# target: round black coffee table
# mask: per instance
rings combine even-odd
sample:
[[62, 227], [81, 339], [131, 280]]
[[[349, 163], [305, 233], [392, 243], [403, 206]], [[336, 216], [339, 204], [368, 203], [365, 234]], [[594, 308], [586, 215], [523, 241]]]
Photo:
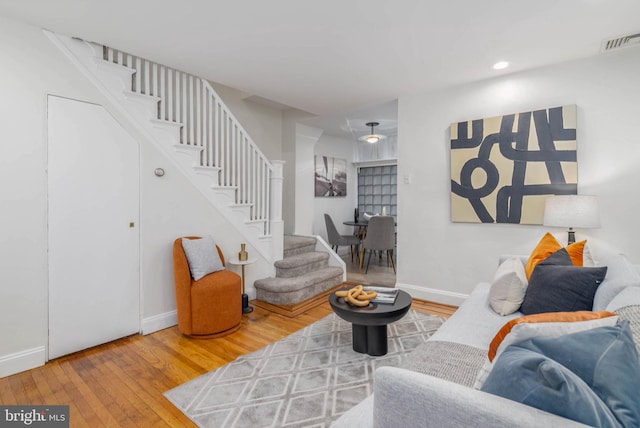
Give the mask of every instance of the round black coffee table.
[[394, 304], [371, 303], [366, 307], [353, 306], [346, 302], [344, 298], [336, 296], [335, 292], [329, 296], [329, 301], [333, 310], [340, 318], [352, 323], [352, 339], [354, 352], [366, 353], [372, 356], [382, 356], [388, 352], [387, 337], [387, 325], [402, 318], [409, 310], [412, 302], [409, 294], [400, 289]]

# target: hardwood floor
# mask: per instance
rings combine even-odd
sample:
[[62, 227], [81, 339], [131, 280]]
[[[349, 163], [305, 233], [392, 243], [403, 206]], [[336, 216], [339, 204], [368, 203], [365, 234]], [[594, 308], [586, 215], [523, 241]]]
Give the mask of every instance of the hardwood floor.
[[[255, 351], [308, 325], [331, 313], [328, 301], [294, 318], [290, 318], [256, 307], [254, 312], [244, 315], [240, 330], [228, 336], [205, 340], [188, 339], [181, 335], [176, 326], [145, 336], [135, 335], [51, 361], [42, 367], [0, 379], [0, 403], [4, 405], [45, 405], [70, 404], [70, 427], [195, 427], [193, 423], [163, 397], [162, 393], [185, 382], [234, 360], [239, 356]], [[422, 301], [414, 300], [412, 308], [418, 311], [448, 317], [456, 308]]]
[[[396, 286], [396, 276], [392, 268], [387, 265], [386, 258], [383, 261], [381, 257], [372, 257], [370, 263], [368, 270], [360, 269], [358, 260], [356, 259], [352, 262], [349, 254], [345, 254], [340, 257], [345, 263], [347, 271], [347, 281], [358, 284], [392, 287]], [[365, 267], [366, 265], [366, 258], [365, 260]]]

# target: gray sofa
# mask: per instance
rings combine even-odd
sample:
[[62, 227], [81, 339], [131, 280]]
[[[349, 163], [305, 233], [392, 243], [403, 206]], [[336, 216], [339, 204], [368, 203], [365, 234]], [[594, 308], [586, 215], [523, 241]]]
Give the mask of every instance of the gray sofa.
[[[427, 342], [412, 352], [400, 367], [381, 367], [375, 371], [373, 394], [340, 417], [331, 427], [337, 428], [372, 427], [459, 427], [480, 426], [503, 427], [560, 427], [585, 426], [569, 419], [472, 388], [485, 359], [490, 342], [501, 327], [509, 320], [523, 315], [518, 312], [503, 317], [494, 312], [488, 304], [491, 283], [479, 283], [460, 307]], [[616, 284], [607, 287], [609, 296], [600, 296], [598, 305], [609, 311], [619, 313], [621, 318], [629, 319], [636, 346], [640, 351], [640, 324], [638, 313], [640, 306], [640, 266], [628, 264], [637, 276], [628, 280], [628, 274], [608, 270]]]

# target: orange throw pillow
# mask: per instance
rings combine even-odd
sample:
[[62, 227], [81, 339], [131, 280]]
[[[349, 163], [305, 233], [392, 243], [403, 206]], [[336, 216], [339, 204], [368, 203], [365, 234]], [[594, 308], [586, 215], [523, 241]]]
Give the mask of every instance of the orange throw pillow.
[[[548, 256], [561, 249], [562, 247], [552, 234], [547, 232], [534, 249], [526, 263], [525, 268], [527, 279], [530, 279], [531, 274], [538, 263], [546, 259]], [[583, 266], [583, 259], [584, 247], [587, 241], [582, 241], [570, 244], [566, 248], [573, 265], [578, 266]]]
[[509, 321], [500, 329], [491, 342], [488, 352], [489, 361], [493, 361], [499, 346], [515, 325], [525, 323], [539, 323], [562, 322], [572, 322], [587, 321], [615, 316], [617, 315], [611, 312], [605, 311], [594, 312], [590, 311], [577, 311], [573, 312], [560, 312], [544, 313], [529, 315], [513, 319]]
[[566, 247], [568, 253], [574, 266], [583, 266], [583, 259], [584, 249], [586, 244], [586, 240], [581, 241], [570, 244]]

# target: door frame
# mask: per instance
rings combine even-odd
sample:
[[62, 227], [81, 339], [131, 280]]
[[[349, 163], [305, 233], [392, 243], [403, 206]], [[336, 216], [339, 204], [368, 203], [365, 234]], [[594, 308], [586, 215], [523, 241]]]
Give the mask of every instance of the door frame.
[[49, 340], [50, 324], [50, 306], [51, 302], [50, 295], [50, 248], [50, 228], [49, 159], [49, 97], [55, 97], [102, 107], [122, 128], [126, 133], [130, 135], [137, 145], [138, 157], [137, 173], [138, 183], [138, 199], [137, 203], [138, 225], [137, 229], [138, 237], [138, 294], [139, 298], [138, 311], [138, 319], [137, 334], [142, 334], [144, 300], [143, 285], [143, 249], [142, 240], [143, 234], [141, 218], [142, 218], [141, 196], [142, 190], [142, 154], [141, 145], [139, 139], [135, 138], [126, 125], [115, 116], [106, 105], [101, 103], [57, 94], [45, 90], [43, 95], [44, 113], [42, 118], [43, 124], [43, 134], [45, 161], [44, 169], [45, 171], [46, 202], [45, 213], [46, 223], [45, 227], [46, 233], [46, 285], [45, 298], [47, 303], [45, 308], [46, 326], [47, 327], [45, 345], [45, 364], [51, 360], [49, 353], [50, 344]]

